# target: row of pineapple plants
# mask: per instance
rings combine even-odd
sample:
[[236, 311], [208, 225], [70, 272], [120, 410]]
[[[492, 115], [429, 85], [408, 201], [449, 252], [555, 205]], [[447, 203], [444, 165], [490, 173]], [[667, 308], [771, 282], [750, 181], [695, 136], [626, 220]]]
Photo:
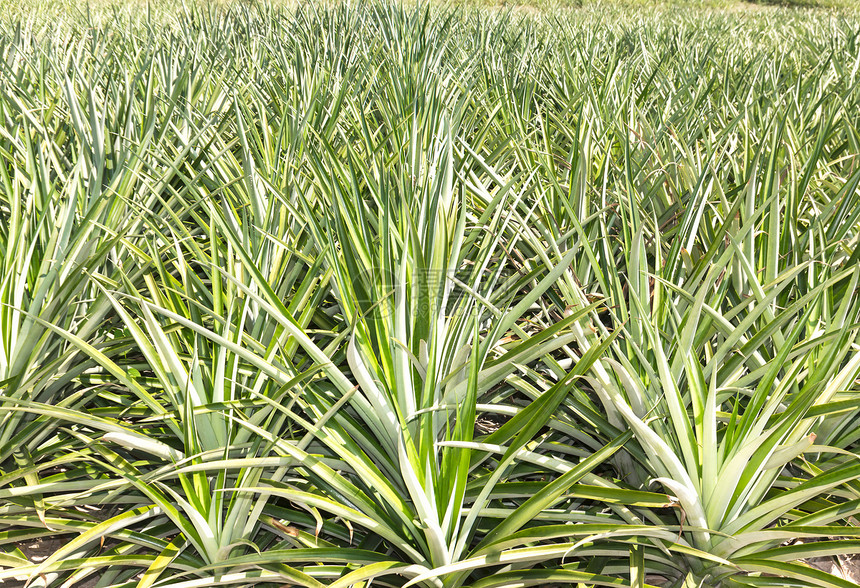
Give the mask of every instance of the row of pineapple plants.
[[[624, 13], [608, 5], [527, 15], [509, 11], [361, 3], [322, 7], [131, 5], [20, 7], [6, 1], [0, 23], [0, 580], [11, 585], [129, 587], [277, 586], [479, 588], [526, 586], [852, 586], [806, 561], [858, 553], [860, 320], [860, 25], [852, 15], [772, 10], [753, 15], [679, 8]], [[27, 558], [25, 543], [57, 545], [47, 558]]]

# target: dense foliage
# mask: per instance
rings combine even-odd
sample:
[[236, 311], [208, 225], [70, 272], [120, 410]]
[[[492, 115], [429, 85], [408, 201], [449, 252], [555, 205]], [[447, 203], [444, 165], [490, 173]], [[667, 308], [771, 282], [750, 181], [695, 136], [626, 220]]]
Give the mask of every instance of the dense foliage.
[[[852, 586], [804, 563], [806, 558], [860, 553], [860, 459], [854, 452], [860, 439], [860, 245], [860, 24], [852, 15], [773, 9], [754, 13], [670, 8], [625, 12], [606, 6], [539, 13], [358, 4], [319, 8], [129, 6], [38, 11], [5, 3], [0, 34], [0, 580], [40, 586], [220, 586], [634, 586]], [[63, 540], [44, 561], [28, 561], [20, 545], [41, 538]]]

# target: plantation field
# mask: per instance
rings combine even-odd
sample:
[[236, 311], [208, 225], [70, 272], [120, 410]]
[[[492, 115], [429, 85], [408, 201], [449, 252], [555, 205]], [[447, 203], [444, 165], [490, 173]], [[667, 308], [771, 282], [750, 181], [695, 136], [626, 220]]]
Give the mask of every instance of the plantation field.
[[[844, 587], [856, 584], [809, 561], [843, 561], [860, 552], [860, 22], [853, 8], [797, 9], [750, 5], [421, 6], [369, 2], [275, 7], [256, 3], [24, 3], [2, 0], [0, 15], [0, 586], [190, 588], [229, 586], [492, 588], [533, 586]], [[29, 547], [49, 545], [38, 558]]]

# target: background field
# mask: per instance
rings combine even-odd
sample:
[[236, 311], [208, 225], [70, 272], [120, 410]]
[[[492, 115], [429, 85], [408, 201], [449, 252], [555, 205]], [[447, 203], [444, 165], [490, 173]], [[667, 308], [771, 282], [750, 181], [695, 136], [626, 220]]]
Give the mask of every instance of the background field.
[[[854, 586], [852, 582], [807, 565], [810, 559], [842, 561], [860, 552], [860, 420], [860, 264], [860, 18], [848, 3], [797, 9], [739, 3], [438, 6], [356, 3], [330, 5], [33, 3], [1, 2], [0, 15], [0, 578], [5, 586], [380, 586], [471, 587], [570, 586]], [[51, 545], [38, 559], [27, 547]]]

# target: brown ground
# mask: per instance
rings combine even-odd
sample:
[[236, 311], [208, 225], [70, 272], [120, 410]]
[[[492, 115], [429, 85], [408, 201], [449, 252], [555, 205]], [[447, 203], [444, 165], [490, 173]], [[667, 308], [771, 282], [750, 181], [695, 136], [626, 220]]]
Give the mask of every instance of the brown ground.
[[[64, 544], [65, 539], [38, 539], [20, 543], [17, 546], [31, 562], [38, 563], [43, 561]], [[25, 578], [20, 579], [0, 580], [0, 588], [23, 588], [26, 582]], [[94, 574], [82, 581], [75, 584], [73, 588], [94, 588], [98, 581], [98, 574]], [[33, 588], [43, 588], [45, 585], [45, 581], [35, 580], [29, 586]], [[57, 575], [51, 574], [49, 580], [53, 580]]]

